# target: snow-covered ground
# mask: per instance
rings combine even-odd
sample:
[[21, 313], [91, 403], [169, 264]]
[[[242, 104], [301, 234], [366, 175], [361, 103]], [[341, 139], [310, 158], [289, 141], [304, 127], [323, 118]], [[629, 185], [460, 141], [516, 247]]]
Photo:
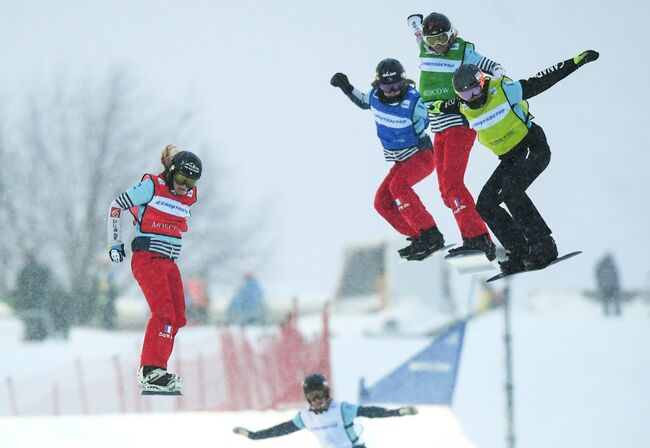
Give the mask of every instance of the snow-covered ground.
[[[596, 304], [575, 294], [559, 293], [541, 293], [528, 299], [517, 297], [514, 289], [512, 323], [515, 397], [514, 402], [517, 446], [548, 448], [577, 447], [650, 446], [650, 387], [647, 382], [650, 377], [650, 306], [637, 300], [627, 305], [621, 318], [605, 318]], [[505, 447], [506, 419], [504, 385], [503, 310], [494, 310], [472, 321], [468, 326], [454, 403], [451, 410], [443, 407], [423, 408], [422, 415], [412, 418], [361, 421], [368, 447], [426, 446], [447, 447]], [[253, 442], [231, 435], [231, 428], [238, 425], [259, 429], [291, 418], [296, 410], [277, 412], [135, 414], [49, 417], [0, 417], [0, 447], [68, 447], [141, 446], [145, 444], [169, 444], [230, 446], [318, 446], [308, 433], [299, 433], [271, 441]], [[369, 315], [332, 315], [333, 384], [337, 398], [353, 402], [357, 401], [358, 381], [362, 375], [371, 385], [427, 344], [429, 340], [421, 337], [379, 336], [378, 331], [387, 319], [397, 320], [403, 328], [422, 328], [427, 319], [434, 325], [445, 318], [415, 307], [411, 315], [400, 309]], [[138, 332], [111, 334], [75, 328], [69, 342], [49, 341], [43, 344], [24, 344], [6, 335], [20, 326], [4, 318], [0, 324], [3, 359], [0, 365], [0, 378], [15, 375], [32, 375], [43, 366], [50, 368], [80, 355], [102, 357], [122, 350], [133, 351], [141, 336]], [[210, 329], [194, 328], [185, 330], [178, 341], [181, 348], [210, 337]], [[318, 328], [319, 318], [306, 318], [301, 322], [305, 329]]]

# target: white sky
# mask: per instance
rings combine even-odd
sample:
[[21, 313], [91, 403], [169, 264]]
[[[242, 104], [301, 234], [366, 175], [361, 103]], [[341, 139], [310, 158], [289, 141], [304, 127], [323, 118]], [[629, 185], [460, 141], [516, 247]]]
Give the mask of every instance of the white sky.
[[[214, 149], [229, 165], [233, 197], [245, 208], [269, 217], [269, 239], [275, 240], [275, 258], [261, 276], [270, 296], [333, 294], [345, 244], [397, 236], [372, 208], [374, 193], [390, 166], [383, 159], [370, 112], [359, 110], [328, 83], [335, 71], [346, 71], [354, 85], [367, 90], [378, 60], [394, 56], [404, 63], [408, 75], [417, 80], [417, 50], [404, 20], [412, 12], [428, 13], [433, 6], [447, 14], [465, 39], [475, 42], [479, 52], [502, 63], [514, 79], [530, 77], [537, 71], [592, 47], [601, 52], [601, 59], [531, 101], [531, 110], [547, 134], [553, 155], [550, 166], [529, 191], [553, 231], [561, 253], [582, 249], [585, 254], [550, 271], [520, 278], [518, 285], [529, 291], [550, 284], [583, 289], [593, 285], [593, 263], [610, 248], [623, 268], [622, 280], [626, 287], [646, 287], [650, 282], [650, 268], [640, 250], [650, 247], [647, 174], [650, 163], [642, 118], [650, 96], [645, 86], [649, 65], [644, 49], [650, 40], [645, 20], [650, 11], [646, 0], [615, 2], [600, 0], [525, 2], [510, 0], [450, 2], [438, 5], [423, 1], [254, 1], [234, 2], [192, 1], [182, 2], [160, 1], [0, 0], [0, 51], [5, 67], [0, 73], [1, 97], [11, 100], [30, 90], [30, 82], [40, 82], [65, 69], [72, 73], [100, 75], [117, 64], [133, 72], [162, 101], [196, 104]], [[442, 205], [434, 176], [422, 182], [417, 188], [450, 243], [460, 239], [450, 212]], [[475, 197], [497, 163], [488, 150], [476, 144], [465, 179]], [[151, 148], [154, 159], [159, 148]]]

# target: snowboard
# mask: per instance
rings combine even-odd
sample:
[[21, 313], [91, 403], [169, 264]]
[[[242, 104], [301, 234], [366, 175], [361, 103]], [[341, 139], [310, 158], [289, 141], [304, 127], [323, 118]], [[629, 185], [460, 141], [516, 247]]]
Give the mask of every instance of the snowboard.
[[453, 243], [446, 245], [441, 248], [438, 250], [432, 253], [423, 259], [421, 260], [409, 260], [400, 257], [400, 261], [398, 261], [398, 264], [402, 264], [411, 261], [423, 261], [431, 257], [432, 256], [436, 256], [440, 255], [450, 248], [456, 245], [456, 243]]
[[182, 393], [179, 391], [172, 392], [154, 391], [142, 391], [141, 394], [143, 396], [182, 396]]
[[461, 275], [478, 273], [482, 272], [491, 271], [497, 269], [493, 262], [489, 261], [484, 252], [479, 250], [469, 250], [450, 254], [449, 254], [444, 257], [446, 261], [456, 268]]
[[508, 274], [501, 273], [493, 277], [489, 278], [486, 282], [494, 281], [522, 273], [531, 272], [544, 269], [555, 264], [575, 256], [581, 254], [583, 251], [576, 251], [564, 255], [555, 259], [546, 266], [542, 268], [521, 271], [515, 272]]

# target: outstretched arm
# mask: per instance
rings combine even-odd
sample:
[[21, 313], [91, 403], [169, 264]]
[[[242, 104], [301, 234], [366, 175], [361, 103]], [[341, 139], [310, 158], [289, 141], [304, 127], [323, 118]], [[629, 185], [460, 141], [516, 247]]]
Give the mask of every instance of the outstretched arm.
[[409, 28], [413, 33], [416, 39], [418, 46], [422, 43], [422, 28], [423, 14], [413, 14], [407, 17], [407, 24]]
[[241, 435], [253, 440], [256, 440], [269, 438], [283, 436], [297, 431], [301, 429], [292, 421], [287, 421], [272, 427], [258, 431], [251, 431], [242, 427], [237, 427], [233, 429], [233, 433]]
[[587, 63], [597, 60], [600, 54], [593, 50], [587, 50], [579, 55], [567, 60], [558, 63], [539, 72], [533, 77], [526, 80], [520, 80], [522, 88], [522, 95], [524, 100], [531, 98], [545, 91], [558, 82], [568, 76], [579, 68]]
[[382, 418], [402, 416], [411, 415], [416, 415], [418, 412], [417, 408], [410, 406], [406, 406], [395, 409], [390, 409], [374, 406], [359, 406], [357, 413], [357, 417], [378, 418]]
[[484, 72], [494, 78], [505, 76], [506, 72], [501, 64], [486, 57], [481, 54], [474, 49], [473, 45], [467, 45], [465, 49], [464, 58], [464, 64], [473, 64], [479, 67]]
[[349, 81], [346, 75], [342, 73], [336, 73], [331, 77], [330, 83], [332, 86], [340, 88], [343, 93], [355, 104], [359, 107], [365, 110], [370, 109], [370, 106], [365, 94], [352, 86]]

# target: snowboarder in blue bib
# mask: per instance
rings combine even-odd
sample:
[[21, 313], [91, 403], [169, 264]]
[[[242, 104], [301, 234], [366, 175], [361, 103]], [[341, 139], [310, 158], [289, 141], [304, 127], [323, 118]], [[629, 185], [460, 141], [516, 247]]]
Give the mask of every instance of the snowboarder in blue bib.
[[331, 78], [330, 85], [340, 88], [347, 97], [360, 108], [372, 111], [375, 119], [377, 134], [382, 144], [385, 161], [394, 163], [375, 195], [374, 206], [377, 212], [394, 228], [412, 243], [399, 251], [400, 256], [408, 260], [421, 260], [444, 247], [444, 238], [431, 215], [427, 210], [413, 189], [414, 185], [430, 175], [434, 169], [434, 157], [431, 139], [426, 132], [428, 124], [427, 108], [423, 103], [413, 81], [406, 78], [404, 69], [401, 63], [394, 59], [389, 58], [380, 61], [376, 68], [375, 79], [371, 84], [372, 88], [368, 93], [364, 93], [353, 87], [344, 73], [337, 73]]
[[311, 431], [317, 439], [322, 448], [366, 448], [353, 422], [357, 417], [380, 418], [414, 415], [418, 413], [417, 408], [409, 406], [391, 410], [385, 408], [373, 406], [362, 406], [332, 399], [328, 382], [322, 374], [313, 374], [306, 377], [302, 383], [303, 391], [309, 406], [298, 413], [293, 419], [269, 428], [258, 431], [251, 431], [242, 427], [233, 428], [233, 432], [251, 439], [256, 440], [282, 436], [304, 429]]
[[[435, 113], [461, 113], [477, 132], [479, 142], [494, 152], [500, 158], [500, 163], [480, 192], [477, 202], [477, 209], [483, 219], [507, 251], [508, 259], [500, 263], [501, 270], [504, 274], [544, 268], [558, 257], [558, 251], [550, 229], [525, 191], [550, 163], [551, 152], [543, 129], [533, 122], [526, 100], [540, 94], [584, 65], [599, 58], [599, 52], [588, 50], [575, 57], [558, 63], [538, 73], [532, 78], [513, 81], [505, 76], [490, 78], [476, 65], [463, 65], [453, 74], [453, 87], [458, 97], [448, 101], [437, 101], [431, 106]], [[502, 202], [508, 209], [501, 207]]]

